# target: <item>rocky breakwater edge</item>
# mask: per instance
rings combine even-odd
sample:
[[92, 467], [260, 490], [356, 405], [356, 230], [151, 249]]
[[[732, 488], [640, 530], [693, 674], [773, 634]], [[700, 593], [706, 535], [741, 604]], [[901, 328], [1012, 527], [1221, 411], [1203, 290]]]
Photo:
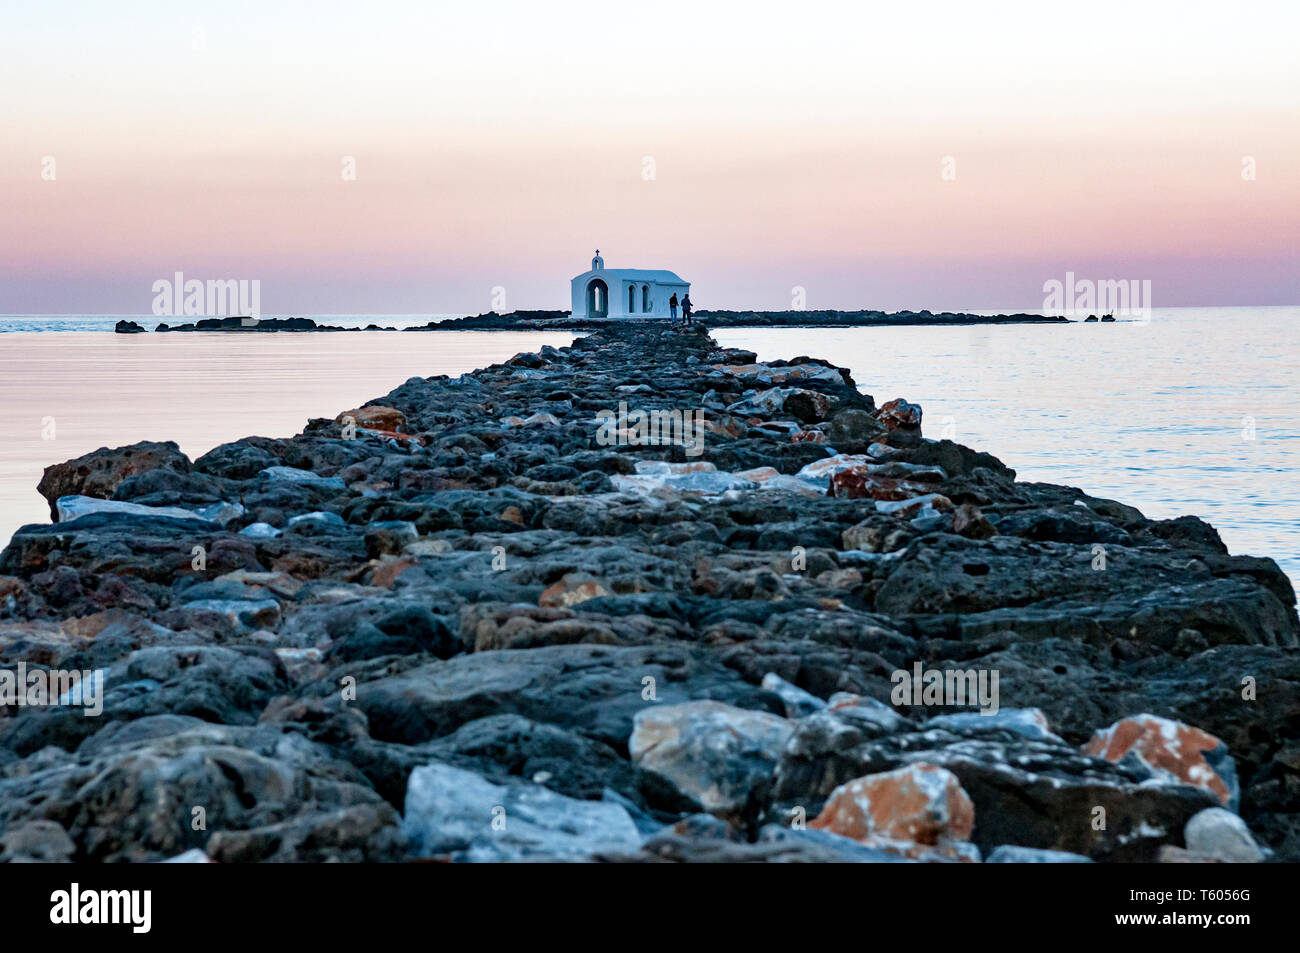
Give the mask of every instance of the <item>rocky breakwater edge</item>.
[[[711, 328], [794, 328], [825, 327], [832, 328], [910, 326], [966, 326], [996, 324], [1055, 324], [1070, 323], [1070, 319], [1062, 315], [1045, 315], [1024, 313], [980, 314], [957, 312], [853, 310], [822, 310], [754, 311], [702, 310], [694, 312], [692, 320]], [[567, 311], [518, 311], [504, 314], [489, 313], [431, 322], [427, 325], [405, 328], [405, 331], [503, 330], [524, 330], [537, 329], [598, 331], [609, 325], [628, 322], [626, 317], [596, 318], [574, 315]], [[1090, 316], [1088, 320], [1097, 321], [1096, 316]]]
[[[811, 357], [760, 364], [752, 352], [719, 348], [705, 331], [634, 322], [455, 378], [413, 379], [368, 405], [313, 421], [294, 438], [245, 437], [191, 461], [168, 442], [101, 450], [48, 469], [40, 485], [53, 522], [19, 529], [0, 560], [0, 860], [474, 860], [998, 862], [1003, 861], [1254, 861], [1300, 859], [1300, 654], [1294, 592], [1272, 559], [1229, 555], [1214, 529], [1192, 515], [1164, 521], [1070, 487], [1021, 482], [994, 456], [922, 434], [922, 408], [898, 398], [877, 406], [844, 369]], [[95, 715], [70, 692], [14, 696], [20, 669], [29, 683], [75, 671], [103, 678]], [[689, 439], [656, 441], [653, 419]]]
[[[948, 312], [912, 311], [888, 312], [868, 310], [846, 311], [820, 310], [816, 311], [701, 311], [696, 313], [696, 320], [708, 327], [744, 328], [749, 327], [801, 327], [967, 326], [993, 324], [1052, 324], [1071, 323], [1067, 317], [1019, 313], [988, 315]], [[612, 324], [626, 323], [628, 318], [590, 318], [573, 315], [569, 312], [529, 310], [500, 314], [495, 312], [430, 321], [426, 324], [401, 328], [405, 332], [440, 331], [490, 331], [569, 330], [598, 331]], [[397, 331], [396, 327], [385, 327], [373, 323], [363, 328], [319, 324], [312, 318], [300, 317], [255, 319], [248, 316], [205, 317], [194, 322], [171, 325], [160, 322], [154, 330], [161, 333], [182, 332], [262, 333], [279, 332]], [[146, 328], [132, 320], [122, 319], [115, 324], [115, 332], [121, 334], [148, 333]], [[1098, 321], [1093, 314], [1086, 321]], [[1100, 320], [1113, 321], [1113, 315]]]

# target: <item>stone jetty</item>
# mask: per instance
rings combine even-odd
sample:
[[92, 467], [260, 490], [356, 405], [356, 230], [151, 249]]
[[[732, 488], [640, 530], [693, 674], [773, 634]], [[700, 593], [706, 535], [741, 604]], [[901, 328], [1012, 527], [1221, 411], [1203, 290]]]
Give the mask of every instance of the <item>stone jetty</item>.
[[1072, 487], [1025, 482], [993, 455], [924, 435], [923, 408], [899, 395], [869, 396], [871, 371], [806, 357], [760, 364], [752, 352], [720, 348], [705, 331], [629, 322], [456, 378], [413, 379], [361, 408], [326, 408], [295, 437], [247, 436], [191, 461], [169, 442], [102, 450], [49, 468], [41, 482], [53, 522], [22, 527], [0, 556], [0, 860], [157, 861], [465, 860], [996, 862], [1300, 860], [1300, 633], [1291, 583], [1270, 558], [1229, 555], [1215, 530], [1193, 515], [1165, 521]]

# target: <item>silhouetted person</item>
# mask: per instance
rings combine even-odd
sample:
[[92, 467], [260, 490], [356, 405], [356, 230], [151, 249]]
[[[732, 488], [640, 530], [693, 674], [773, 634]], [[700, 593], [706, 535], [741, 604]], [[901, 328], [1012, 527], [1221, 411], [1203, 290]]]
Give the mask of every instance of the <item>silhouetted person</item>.
[[684, 324], [689, 325], [692, 311], [692, 304], [688, 293], [686, 293], [682, 299], [681, 304]]
[[677, 315], [678, 300], [677, 296], [674, 292], [669, 300], [671, 321], [675, 323]]

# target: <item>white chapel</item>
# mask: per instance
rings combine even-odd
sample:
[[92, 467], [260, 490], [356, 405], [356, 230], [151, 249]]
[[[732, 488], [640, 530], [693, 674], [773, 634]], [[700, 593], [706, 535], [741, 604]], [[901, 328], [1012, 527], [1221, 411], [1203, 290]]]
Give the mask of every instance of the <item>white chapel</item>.
[[571, 280], [571, 312], [574, 317], [599, 318], [652, 317], [666, 318], [670, 316], [669, 300], [674, 293], [680, 301], [688, 293], [690, 285], [673, 272], [665, 270], [607, 269], [598, 249], [588, 270]]

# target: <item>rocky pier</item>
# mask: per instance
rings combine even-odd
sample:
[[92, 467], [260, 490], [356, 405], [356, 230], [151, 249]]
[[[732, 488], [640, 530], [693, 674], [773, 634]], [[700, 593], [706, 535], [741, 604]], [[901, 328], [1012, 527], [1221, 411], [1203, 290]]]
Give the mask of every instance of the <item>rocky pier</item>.
[[457, 378], [413, 379], [368, 405], [311, 421], [295, 438], [245, 437], [191, 461], [168, 442], [106, 449], [48, 468], [40, 486], [53, 522], [22, 527], [0, 556], [0, 860], [155, 861], [467, 860], [1013, 862], [1300, 860], [1300, 654], [1294, 590], [1271, 558], [1229, 555], [1214, 528], [1192, 515], [1164, 521], [1071, 487], [1022, 482], [995, 456], [922, 434], [922, 408], [901, 398], [877, 404], [844, 369], [814, 357], [760, 364], [751, 352], [719, 348], [704, 329], [627, 322]]

